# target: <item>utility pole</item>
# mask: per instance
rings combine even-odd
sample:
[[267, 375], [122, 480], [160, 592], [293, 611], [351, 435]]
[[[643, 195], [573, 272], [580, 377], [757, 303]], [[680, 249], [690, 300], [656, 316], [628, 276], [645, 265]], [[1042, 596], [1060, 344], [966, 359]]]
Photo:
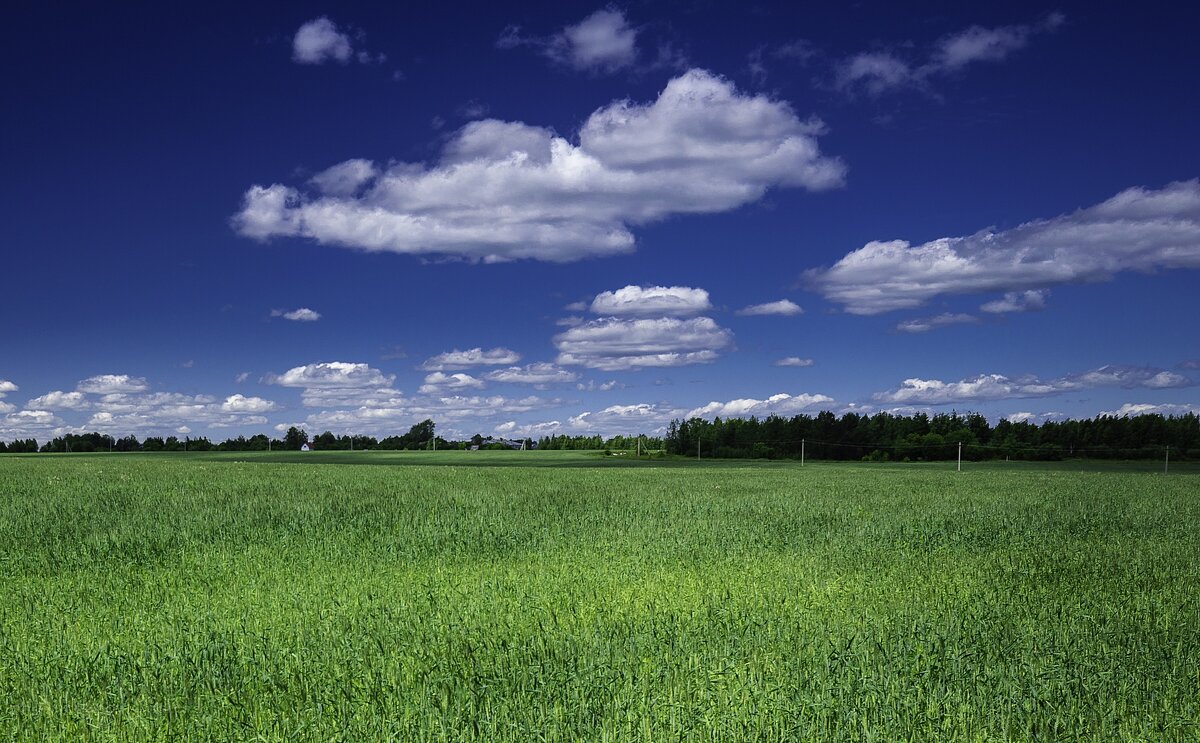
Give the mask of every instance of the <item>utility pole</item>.
[[958, 456], [957, 471], [961, 473], [962, 451], [962, 443], [961, 440], [958, 444]]
[[353, 435], [352, 433], [349, 437], [350, 441], [350, 451], [353, 452]]
[[637, 457], [640, 458], [641, 450], [641, 437], [639, 434], [637, 441]]
[[801, 466], [803, 467], [805, 463], [805, 439], [802, 438], [801, 461]]
[[700, 449], [701, 445], [701, 441], [699, 436], [698, 434], [697, 443], [697, 460], [700, 461], [701, 457], [701, 451]]

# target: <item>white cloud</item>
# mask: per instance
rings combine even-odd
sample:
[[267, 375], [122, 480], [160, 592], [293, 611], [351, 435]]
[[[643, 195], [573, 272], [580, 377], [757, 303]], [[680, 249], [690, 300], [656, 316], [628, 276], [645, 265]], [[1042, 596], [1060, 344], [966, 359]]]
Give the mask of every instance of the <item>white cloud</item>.
[[77, 391], [73, 392], [53, 391], [28, 401], [26, 407], [30, 409], [45, 410], [79, 410], [86, 409], [89, 405], [84, 393]]
[[553, 338], [559, 352], [557, 363], [567, 365], [578, 365], [610, 371], [648, 367], [667, 367], [710, 362], [718, 358], [718, 352], [731, 345], [733, 335], [706, 316], [684, 320], [675, 318], [623, 320], [614, 318], [597, 319], [567, 330]]
[[7, 380], [0, 379], [0, 398], [4, 398], [6, 394], [17, 391], [20, 388], [14, 383]]
[[375, 178], [379, 173], [375, 166], [371, 161], [363, 159], [351, 159], [333, 166], [312, 177], [310, 181], [321, 193], [333, 196], [349, 197], [354, 195], [361, 187]]
[[749, 398], [732, 400], [725, 402], [714, 401], [694, 409], [687, 413], [686, 418], [700, 417], [705, 418], [721, 417], [726, 418], [738, 418], [754, 416], [761, 417], [772, 415], [794, 415], [827, 407], [834, 402], [833, 398], [819, 394], [808, 394], [792, 395], [785, 393], [780, 393], [763, 400]]
[[394, 375], [386, 375], [364, 363], [334, 362], [320, 362], [292, 368], [281, 375], [270, 375], [264, 380], [268, 383], [289, 387], [318, 388], [347, 388], [384, 387], [390, 385], [394, 380]]
[[1049, 412], [1036, 414], [1031, 412], [1017, 412], [1005, 416], [1005, 420], [1011, 423], [1025, 423], [1038, 424], [1053, 420], [1060, 420], [1066, 418], [1063, 414], [1056, 412]]
[[602, 383], [598, 383], [594, 380], [590, 380], [585, 383], [577, 383], [576, 389], [580, 391], [610, 391], [617, 388], [624, 388], [625, 385], [620, 384], [617, 380], [610, 380]]
[[546, 51], [554, 59], [578, 70], [594, 72], [612, 72], [633, 66], [638, 58], [636, 44], [637, 30], [631, 27], [621, 11], [612, 7], [595, 12], [576, 25], [566, 27], [553, 38]]
[[501, 347], [486, 350], [476, 347], [465, 351], [457, 349], [434, 356], [424, 362], [421, 368], [428, 371], [452, 370], [476, 366], [503, 365], [514, 364], [520, 360], [520, 355], [515, 351]]
[[1108, 365], [1094, 370], [1046, 380], [1031, 376], [1014, 378], [999, 374], [984, 374], [954, 382], [913, 378], [904, 380], [899, 388], [875, 394], [874, 399], [878, 401], [896, 403], [939, 404], [1020, 398], [1043, 397], [1077, 390], [1108, 386], [1159, 389], [1192, 386], [1192, 381], [1176, 373], [1150, 367]]
[[573, 382], [578, 379], [578, 374], [561, 368], [551, 363], [539, 362], [520, 367], [514, 366], [490, 372], [485, 377], [490, 381], [504, 383], [528, 384], [541, 386]]
[[353, 47], [349, 36], [338, 30], [337, 26], [325, 16], [303, 23], [296, 33], [293, 40], [293, 61], [303, 64], [320, 64], [333, 60], [345, 64], [353, 58]]
[[977, 323], [979, 319], [969, 314], [957, 313], [943, 313], [932, 317], [912, 319], [901, 322], [895, 327], [899, 331], [909, 333], [923, 333], [936, 328], [949, 325]]
[[243, 383], [247, 381], [250, 376], [250, 372], [242, 372], [235, 376], [235, 383]]
[[918, 78], [912, 67], [906, 62], [887, 52], [870, 52], [855, 55], [841, 63], [836, 70], [835, 87], [844, 90], [851, 90], [858, 86], [863, 86], [870, 95], [878, 95], [886, 91], [916, 84]]
[[321, 318], [320, 313], [306, 307], [302, 307], [292, 311], [274, 310], [270, 313], [272, 317], [282, 317], [287, 320], [305, 322], [315, 322]]
[[12, 412], [16, 409], [14, 405], [0, 401], [0, 413], [7, 413]]
[[421, 394], [439, 394], [445, 390], [477, 389], [485, 386], [483, 381], [468, 374], [462, 373], [446, 374], [440, 371], [431, 373], [425, 377], [424, 384], [418, 389]]
[[803, 310], [798, 304], [786, 299], [778, 301], [748, 306], [737, 311], [737, 315], [750, 316], [771, 315], [792, 316], [802, 314]]
[[630, 26], [622, 11], [611, 6], [593, 13], [577, 24], [568, 26], [550, 37], [522, 36], [520, 26], [510, 26], [504, 29], [495, 46], [505, 49], [527, 46], [538, 50], [556, 63], [581, 71], [592, 73], [610, 73], [632, 67], [638, 60], [637, 37], [638, 31]]
[[1016, 25], [988, 28], [976, 25], [940, 38], [924, 63], [903, 59], [894, 51], [875, 51], [856, 54], [840, 62], [834, 72], [834, 85], [837, 89], [851, 93], [861, 89], [873, 96], [905, 88], [925, 88], [935, 78], [955, 74], [976, 62], [999, 62], [1026, 45], [1035, 34], [1053, 30], [1063, 23], [1065, 17], [1055, 12], [1036, 25]]
[[[620, 100], [591, 113], [579, 132], [577, 144], [543, 129], [518, 122], [473, 121], [451, 138], [435, 166], [396, 162], [362, 183], [352, 179], [358, 194], [309, 193], [281, 184], [250, 187], [232, 224], [249, 238], [296, 237], [365, 250], [412, 254], [435, 253], [488, 261], [529, 258], [562, 262], [627, 252], [635, 248], [631, 228], [674, 215], [723, 212], [760, 199], [769, 188], [794, 186], [816, 191], [842, 186], [845, 169], [840, 161], [821, 155], [816, 138], [823, 128], [819, 122], [802, 121], [785, 102], [740, 93], [731, 83], [704, 70], [692, 70], [670, 81], [656, 100], [646, 105]], [[376, 172], [359, 165], [358, 173]]]
[[1034, 290], [1057, 284], [1106, 280], [1120, 272], [1200, 267], [1200, 179], [1173, 183], [1159, 190], [1132, 188], [1094, 206], [1054, 218], [1029, 222], [1005, 231], [985, 230], [970, 236], [940, 238], [914, 247], [904, 240], [872, 242], [840, 259], [832, 268], [809, 270], [805, 275], [809, 284], [831, 301], [844, 305], [851, 314], [873, 314], [918, 306], [938, 295], [994, 291], [1017, 292]]
[[1119, 409], [1112, 411], [1102, 411], [1097, 415], [1115, 417], [1130, 417], [1153, 414], [1168, 416], [1182, 416], [1190, 413], [1200, 415], [1200, 407], [1189, 404], [1169, 404], [1125, 403]]
[[275, 403], [259, 397], [248, 397], [241, 394], [235, 394], [226, 398], [221, 407], [222, 411], [229, 413], [252, 413], [259, 414], [273, 411], [276, 407]]
[[792, 356], [793, 357], [786, 357], [773, 362], [773, 366], [784, 367], [810, 367], [814, 365], [814, 361], [811, 359]]
[[149, 386], [145, 379], [122, 374], [107, 374], [90, 377], [79, 382], [76, 389], [80, 392], [102, 395], [116, 393], [133, 393], [145, 391]]
[[1006, 292], [1003, 298], [985, 303], [979, 307], [981, 311], [998, 314], [1003, 313], [1033, 311], [1044, 309], [1046, 297], [1050, 294], [1048, 290], [1028, 290], [1017, 292]]
[[596, 296], [589, 307], [593, 314], [616, 316], [685, 316], [701, 313], [711, 308], [708, 292], [704, 289], [678, 286], [660, 286], [642, 287], [631, 285], [615, 291], [605, 291]]

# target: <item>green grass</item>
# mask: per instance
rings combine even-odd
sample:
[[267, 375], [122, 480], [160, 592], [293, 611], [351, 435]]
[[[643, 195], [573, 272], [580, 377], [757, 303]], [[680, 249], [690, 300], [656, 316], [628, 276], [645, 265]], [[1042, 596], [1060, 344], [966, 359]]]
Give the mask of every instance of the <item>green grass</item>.
[[0, 740], [878, 740], [1199, 741], [1200, 728], [1200, 475], [1020, 465], [874, 465], [640, 461], [571, 452], [320, 453], [305, 455], [144, 455], [0, 457]]

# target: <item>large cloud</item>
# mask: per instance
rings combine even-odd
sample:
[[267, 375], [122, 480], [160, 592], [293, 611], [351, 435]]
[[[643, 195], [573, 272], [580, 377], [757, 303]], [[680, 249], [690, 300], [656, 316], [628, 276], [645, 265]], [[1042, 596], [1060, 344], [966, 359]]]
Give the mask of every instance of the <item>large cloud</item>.
[[624, 370], [648, 367], [668, 367], [715, 361], [719, 352], [732, 344], [732, 334], [707, 317], [689, 319], [667, 318], [624, 320], [615, 318], [596, 319], [569, 329], [553, 338], [559, 353], [557, 360], [559, 364], [576, 365], [605, 370]]
[[900, 387], [873, 395], [875, 400], [896, 403], [940, 404], [1021, 398], [1043, 397], [1077, 390], [1111, 386], [1130, 388], [1166, 389], [1186, 387], [1194, 384], [1191, 380], [1173, 372], [1150, 367], [1108, 365], [1097, 369], [1047, 380], [1031, 377], [1012, 378], [999, 374], [982, 374], [975, 377], [952, 382], [914, 378], [904, 380]]
[[442, 161], [432, 167], [402, 162], [382, 168], [338, 165], [338, 177], [313, 179], [337, 184], [332, 190], [310, 194], [287, 185], [251, 186], [233, 223], [240, 233], [251, 238], [298, 237], [371, 251], [448, 254], [487, 260], [530, 258], [561, 262], [631, 251], [635, 242], [629, 228], [677, 214], [722, 212], [756, 201], [771, 187], [796, 186], [818, 191], [842, 185], [845, 169], [840, 161], [821, 155], [816, 139], [823, 126], [799, 119], [786, 103], [739, 92], [731, 83], [704, 70], [692, 70], [670, 81], [654, 103], [615, 102], [592, 113], [580, 130], [577, 144], [543, 129], [516, 122], [482, 121], [467, 125], [447, 144]]
[[701, 313], [711, 308], [708, 292], [704, 289], [678, 286], [658, 286], [642, 287], [630, 285], [621, 289], [603, 292], [595, 297], [590, 306], [590, 311], [594, 314], [616, 316], [683, 316]]
[[1166, 416], [1181, 416], [1189, 414], [1200, 415], [1200, 407], [1189, 404], [1160, 404], [1138, 403], [1126, 403], [1116, 410], [1099, 412], [1099, 416], [1126, 417], [1154, 414]]
[[29, 400], [26, 405], [27, 409], [46, 410], [80, 410], [88, 407], [89, 403], [84, 393], [77, 391], [71, 392], [53, 391]]
[[[1032, 221], [1006, 231], [985, 230], [966, 237], [945, 237], [914, 246], [903, 240], [872, 242], [844, 257], [830, 268], [806, 271], [806, 281], [830, 300], [844, 305], [848, 313], [871, 314], [919, 306], [937, 295], [983, 292], [1030, 292], [1055, 284], [1107, 280], [1118, 272], [1200, 267], [1200, 180], [1193, 179], [1154, 190], [1133, 187], [1095, 206], [1050, 219]], [[991, 310], [1006, 310], [1020, 299], [1012, 296], [1012, 302], [998, 302]]]

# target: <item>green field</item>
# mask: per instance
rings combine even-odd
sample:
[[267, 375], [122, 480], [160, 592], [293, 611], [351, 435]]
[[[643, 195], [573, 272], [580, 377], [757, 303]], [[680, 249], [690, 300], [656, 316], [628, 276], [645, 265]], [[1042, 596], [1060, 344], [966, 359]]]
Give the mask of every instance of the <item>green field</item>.
[[0, 740], [507, 740], [1200, 741], [1200, 473], [1155, 471], [1148, 465], [968, 465], [851, 465], [633, 460], [567, 452], [0, 456]]

